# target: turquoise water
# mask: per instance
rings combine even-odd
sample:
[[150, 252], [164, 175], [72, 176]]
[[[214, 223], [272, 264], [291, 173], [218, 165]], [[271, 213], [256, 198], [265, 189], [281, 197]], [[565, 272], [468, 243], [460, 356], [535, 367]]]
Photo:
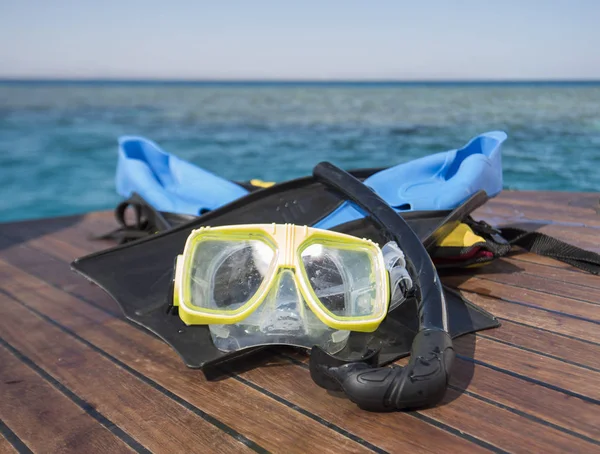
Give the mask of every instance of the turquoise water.
[[600, 192], [600, 83], [574, 84], [253, 84], [31, 83], [0, 83], [0, 221], [70, 214], [114, 207], [119, 199], [113, 188], [118, 135], [126, 134], [142, 135], [157, 141], [163, 148], [225, 177], [241, 180], [256, 178], [279, 181], [308, 174], [318, 161], [329, 160], [346, 168], [387, 166], [432, 153], [461, 146], [473, 136], [492, 129], [504, 129], [510, 137], [503, 149], [505, 188]]

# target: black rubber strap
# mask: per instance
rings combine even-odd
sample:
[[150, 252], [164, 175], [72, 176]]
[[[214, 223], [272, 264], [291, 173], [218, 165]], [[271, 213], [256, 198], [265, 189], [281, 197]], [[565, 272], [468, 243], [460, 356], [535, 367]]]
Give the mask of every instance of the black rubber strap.
[[[115, 218], [120, 227], [108, 233], [92, 237], [95, 240], [115, 240], [120, 244], [146, 237], [157, 232], [168, 230], [172, 227], [171, 223], [165, 218], [164, 214], [157, 211], [140, 196], [134, 192], [130, 198], [120, 203], [115, 210]], [[133, 209], [133, 224], [129, 224], [126, 219], [126, 213], [129, 208]]]
[[518, 246], [528, 251], [539, 255], [553, 258], [595, 275], [600, 275], [600, 254], [585, 250], [539, 232], [531, 231], [510, 227], [499, 229], [501, 234], [511, 245]]

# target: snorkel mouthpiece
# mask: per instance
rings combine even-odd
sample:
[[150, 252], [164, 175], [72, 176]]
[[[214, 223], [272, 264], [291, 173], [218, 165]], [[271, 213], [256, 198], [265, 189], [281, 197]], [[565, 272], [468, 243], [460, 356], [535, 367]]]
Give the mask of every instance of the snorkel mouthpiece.
[[443, 331], [426, 330], [418, 333], [413, 341], [409, 363], [404, 367], [394, 365], [390, 367], [376, 367], [378, 354], [373, 353], [358, 361], [342, 361], [327, 353], [317, 346], [313, 347], [311, 354], [310, 369], [311, 377], [316, 384], [331, 391], [343, 391], [349, 399], [363, 409], [371, 411], [390, 411], [420, 408], [437, 404], [444, 397], [455, 356], [450, 335]]

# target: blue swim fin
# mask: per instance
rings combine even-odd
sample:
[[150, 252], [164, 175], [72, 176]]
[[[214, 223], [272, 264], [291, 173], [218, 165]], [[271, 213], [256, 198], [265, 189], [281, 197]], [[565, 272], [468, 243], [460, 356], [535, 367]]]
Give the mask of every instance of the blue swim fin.
[[[505, 132], [495, 131], [477, 136], [461, 149], [438, 153], [382, 170], [368, 177], [364, 182], [398, 211], [421, 211], [454, 209], [479, 190], [485, 190], [489, 198], [497, 195], [502, 189], [501, 143], [507, 138]], [[117, 170], [117, 192], [128, 199], [133, 193], [137, 193], [158, 211], [183, 214], [198, 215], [217, 208], [248, 194], [248, 190], [239, 185], [162, 151], [155, 143], [141, 137], [126, 136], [119, 139], [119, 160]], [[363, 212], [346, 202], [314, 226], [325, 229], [364, 217]]]
[[[501, 154], [501, 145], [508, 137], [503, 131], [493, 131], [476, 136], [462, 148], [434, 154], [386, 169], [367, 178], [364, 183], [378, 194], [391, 206], [400, 212], [439, 210], [454, 209], [479, 190], [484, 190], [490, 198], [501, 192], [503, 184]], [[366, 216], [360, 210], [349, 202], [345, 202], [337, 209], [313, 227], [327, 229]]]
[[116, 176], [117, 193], [126, 198], [131, 197], [134, 192], [138, 194], [159, 211], [183, 214], [198, 215], [217, 208], [246, 195], [248, 190], [235, 183], [223, 178], [163, 151], [157, 144], [142, 137], [130, 136], [119, 137], [118, 162]]

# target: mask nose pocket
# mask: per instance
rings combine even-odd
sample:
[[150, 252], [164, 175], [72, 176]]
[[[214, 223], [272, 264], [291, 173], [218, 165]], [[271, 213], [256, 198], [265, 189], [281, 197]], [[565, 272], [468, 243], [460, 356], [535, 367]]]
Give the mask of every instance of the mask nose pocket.
[[295, 277], [293, 271], [286, 269], [282, 269], [276, 278], [275, 283], [266, 298], [261, 308], [262, 315], [260, 323], [260, 327], [261, 331], [268, 335], [271, 334], [279, 335], [284, 334], [305, 334], [304, 316], [307, 315], [304, 306], [303, 300], [295, 281]]

